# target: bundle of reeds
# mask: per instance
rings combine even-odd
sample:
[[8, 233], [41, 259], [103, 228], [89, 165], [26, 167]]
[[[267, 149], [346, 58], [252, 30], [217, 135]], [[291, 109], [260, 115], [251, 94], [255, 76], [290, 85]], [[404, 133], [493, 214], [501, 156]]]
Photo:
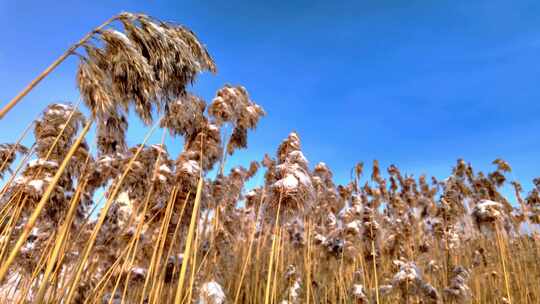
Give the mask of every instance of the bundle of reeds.
[[[203, 44], [189, 29], [140, 14], [121, 13], [93, 30], [65, 53], [9, 104], [0, 117], [69, 55], [77, 55], [80, 60], [77, 77], [81, 98], [92, 114], [87, 118], [72, 104], [50, 104], [28, 130], [33, 127], [35, 143], [29, 150], [20, 144], [27, 131], [13, 144], [0, 145], [0, 176], [5, 180], [0, 194], [0, 303], [359, 303], [539, 303], [540, 179], [533, 180], [534, 187], [525, 197], [520, 183], [507, 177], [512, 167], [502, 159], [494, 160], [495, 169], [490, 173], [474, 172], [472, 165], [460, 159], [445, 180], [407, 175], [392, 164], [384, 174], [378, 161], [374, 160], [371, 175], [364, 179], [364, 163], [353, 166], [350, 183], [336, 186], [331, 169], [324, 162], [310, 167], [297, 133], [290, 133], [278, 147], [275, 155], [225, 171], [226, 156], [248, 146], [248, 131], [255, 129], [264, 112], [242, 86], [224, 85], [209, 104], [187, 90], [199, 72], [217, 70]], [[125, 141], [130, 109], [151, 128], [139, 145], [129, 147]], [[184, 149], [174, 157], [163, 143], [165, 136], [182, 136]], [[244, 185], [260, 170], [264, 170], [264, 183], [251, 190]], [[97, 132], [96, 153], [84, 139], [95, 122]], [[150, 145], [148, 139], [158, 126], [164, 130], [162, 143]], [[514, 187], [516, 206], [500, 190], [509, 183]]]

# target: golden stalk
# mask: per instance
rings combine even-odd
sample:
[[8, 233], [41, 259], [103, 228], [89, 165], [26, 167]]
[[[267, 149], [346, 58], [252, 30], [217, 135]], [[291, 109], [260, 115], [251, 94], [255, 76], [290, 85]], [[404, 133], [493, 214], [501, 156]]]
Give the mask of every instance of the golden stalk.
[[122, 183], [136, 159], [142, 150], [145, 144], [157, 126], [156, 123], [148, 133], [134, 155], [130, 160], [126, 168], [123, 173], [120, 177], [118, 182], [112, 192], [101, 212], [101, 213], [84, 250], [75, 274], [70, 287], [66, 303], [70, 304], [74, 294], [75, 288], [78, 284], [81, 275], [84, 268], [84, 264], [88, 259], [90, 252], [96, 240], [98, 234], [105, 220], [107, 214], [110, 208], [120, 189]]
[[[15, 227], [16, 223], [16, 221], [19, 217], [25, 205], [26, 205], [27, 197], [25, 197], [15, 211], [14, 215], [10, 218], [8, 223], [1, 236], [6, 240], [8, 240], [8, 236], [10, 236], [14, 227]], [[0, 250], [0, 261], [3, 261], [4, 257], [4, 255], [7, 251], [8, 246], [9, 242], [6, 241], [5, 243], [1, 245]]]
[[[152, 255], [150, 260], [150, 264], [143, 288], [140, 300], [140, 303], [143, 303], [145, 300], [145, 296], [148, 285], [151, 281], [153, 286], [155, 282], [155, 277], [154, 272], [156, 272], [156, 266], [161, 256], [158, 255], [159, 248], [162, 241], [164, 228], [166, 222], [166, 218], [164, 218], [160, 225], [160, 229], [158, 233], [159, 237], [153, 248]], [[173, 202], [176, 196], [177, 188], [175, 186], [168, 200], [166, 211], [166, 217], [170, 211], [169, 211], [172, 206], [171, 202]], [[152, 294], [153, 288], [151, 288], [150, 300], [152, 298]]]
[[[10, 149], [9, 154], [9, 155], [13, 155], [11, 154], [16, 153], [16, 149], [17, 145], [19, 145], [26, 136], [29, 130], [30, 130], [34, 123], [34, 119], [24, 130], [20, 136], [19, 137], [14, 146]], [[8, 162], [8, 158], [6, 158], [0, 167], [0, 172], [2, 172], [5, 168]]]
[[[146, 197], [144, 204], [143, 210], [142, 212], [143, 216], [141, 220], [137, 226], [137, 230], [134, 236], [135, 242], [135, 247], [131, 255], [131, 259], [127, 268], [131, 269], [136, 254], [139, 241], [139, 236], [140, 236], [144, 220], [144, 216], [146, 213], [151, 196], [154, 190], [154, 186], [153, 183]], [[122, 304], [126, 296], [127, 289], [130, 276], [132, 272], [128, 272], [124, 285], [124, 289], [122, 293]], [[161, 151], [159, 151], [157, 159], [154, 168], [153, 176], [155, 176], [157, 172], [158, 168], [159, 161], [161, 158]], [[163, 135], [161, 139], [161, 143], [162, 145], [165, 137], [165, 129]], [[116, 290], [116, 285], [113, 292], [113, 295]], [[150, 273], [146, 274], [150, 276]], [[113, 300], [111, 298], [109, 302]], [[117, 280], [118, 285], [119, 280]], [[174, 188], [173, 191], [174, 194]]]
[[[179, 220], [175, 226], [175, 229], [173, 234], [173, 238], [167, 252], [167, 257], [171, 256], [172, 251], [178, 234], [178, 231], [181, 225], [181, 220]], [[187, 202], [191, 194], [189, 191], [184, 202], [181, 209], [179, 219], [181, 219], [183, 215]], [[159, 273], [159, 277], [158, 279], [161, 283], [163, 277], [165, 273], [166, 265], [168, 264], [164, 263]], [[151, 294], [151, 299], [153, 299], [154, 300], [150, 302], [152, 303], [158, 303], [158, 296], [159, 289], [157, 290]], [[176, 187], [172, 190], [175, 191]], [[176, 199], [174, 197], [173, 201]], [[176, 267], [176, 264], [173, 266]], [[173, 273], [175, 272], [173, 269]]]
[[118, 18], [118, 16], [114, 16], [107, 20], [99, 26], [84, 36], [83, 38], [73, 45], [58, 58], [48, 67], [33, 80], [18, 94], [6, 105], [0, 111], [0, 120], [19, 102], [42, 80], [47, 76], [57, 67], [68, 57], [74, 53], [76, 49], [83, 45], [92, 38], [94, 34], [102, 29], [114, 21]]
[[238, 286], [235, 295], [234, 304], [236, 304], [237, 303], [239, 298], [240, 292], [248, 265], [250, 261], [251, 253], [256, 232], [256, 226], [258, 222], [259, 217], [258, 213], [255, 221], [254, 221], [252, 229], [252, 233], [250, 235], [248, 249], [243, 267], [242, 268], [240, 279], [238, 283]]
[[203, 179], [202, 174], [199, 178], [195, 200], [193, 209], [185, 247], [183, 255], [184, 259], [181, 267], [179, 280], [178, 285], [176, 291], [174, 303], [176, 304], [180, 304], [182, 299], [182, 295], [183, 285], [185, 278], [187, 267], [189, 263], [193, 238], [196, 225], [197, 215], [201, 200], [202, 189], [203, 183]]
[[21, 247], [25, 243], [41, 212], [45, 205], [48, 201], [51, 194], [63, 173], [67, 165], [89, 130], [92, 124], [92, 120], [89, 120], [74, 144], [71, 147], [58, 170], [46, 190], [40, 201], [33, 212], [25, 226], [23, 231], [17, 242], [11, 252], [7, 260], [0, 268], [0, 282], [4, 279], [11, 265], [14, 261]]
[[[111, 293], [113, 295], [115, 294], [118, 287], [122, 278], [122, 273], [127, 270], [127, 276], [126, 274], [124, 289], [122, 294], [122, 298], [121, 302], [123, 303], [126, 295], [127, 288], [127, 284], [129, 281], [131, 272], [130, 271], [136, 254], [137, 248], [138, 243], [141, 231], [139, 227], [142, 227], [143, 224], [137, 225], [137, 230], [131, 239], [129, 244], [127, 248], [127, 255], [119, 269], [120, 269], [120, 274], [117, 278], [113, 289]], [[111, 304], [113, 301], [113, 297], [110, 297], [108, 303]], [[144, 219], [143, 217], [139, 223], [143, 223]]]
[[[168, 264], [164, 263], [160, 272], [159, 271], [160, 275], [158, 279], [161, 284], [160, 284], [155, 293], [150, 296], [154, 296], [153, 301], [150, 302], [153, 304], [157, 303], [158, 299], [157, 294], [159, 294], [163, 285], [162, 279], [165, 273], [166, 265]], [[181, 221], [179, 220], [175, 226], [175, 230], [174, 231], [172, 240], [167, 252], [167, 257], [171, 256], [171, 252], [172, 252], [178, 231], [180, 227]], [[183, 212], [185, 210], [185, 206], [187, 201], [187, 198], [186, 201], [182, 207], [181, 213], [180, 214], [180, 218], [182, 218]], [[187, 197], [189, 197], [191, 193], [188, 193]]]
[[[131, 251], [131, 257], [128, 252], [128, 257], [121, 268], [122, 270], [127, 269], [128, 271], [124, 284], [124, 288], [122, 294], [122, 298], [121, 302], [123, 303], [125, 299], [127, 291], [127, 286], [130, 278], [131, 272], [129, 271], [133, 265], [134, 260], [137, 252], [139, 240], [148, 206], [150, 198], [153, 193], [154, 189], [154, 185], [152, 185], [146, 196], [143, 207], [141, 220], [137, 223], [136, 231], [132, 238], [134, 241], [134, 245], [132, 249], [131, 245], [127, 251]], [[119, 276], [116, 283], [114, 288], [112, 294], [114, 294], [118, 285], [120, 281], [121, 276]], [[113, 300], [112, 296], [109, 302]], [[158, 163], [156, 162], [156, 168]], [[156, 169], [154, 169], [155, 174]], [[126, 262], [129, 260], [129, 263]], [[158, 158], [159, 161], [159, 155]]]
[[193, 288], [197, 266], [197, 258], [199, 237], [200, 237], [198, 232], [196, 232], [195, 235], [195, 240], [193, 253], [191, 275], [189, 283], [189, 287], [187, 295], [187, 303], [191, 303], [192, 301]]
[[[108, 281], [114, 272], [120, 264], [123, 258], [127, 255], [130, 248], [132, 242], [134, 242], [134, 239], [132, 239], [126, 248], [124, 248], [122, 252], [118, 255], [118, 257], [105, 273], [98, 282], [90, 294], [91, 296], [98, 292], [97, 298], [98, 297], [99, 298]], [[84, 303], [86, 303], [93, 298], [91, 297], [90, 297], [86, 299]]]
[[[65, 130], [75, 114], [76, 109], [78, 108], [78, 103], [71, 112], [66, 121], [61, 128], [59, 133], [55, 136], [55, 138], [53, 142], [49, 148], [46, 155], [44, 159], [48, 160], [53, 151], [61, 137], [64, 134]], [[2, 193], [3, 196], [4, 192], [11, 183], [17, 174], [21, 167], [25, 164], [31, 153], [29, 152], [27, 156], [21, 161], [16, 170], [12, 175], [9, 180], [4, 186]], [[41, 167], [40, 170], [34, 174], [34, 177], [38, 176], [42, 171]], [[33, 148], [36, 147], [34, 143]]]
[[280, 249], [283, 243], [282, 236], [283, 229], [281, 227], [278, 231], [276, 249], [276, 257], [274, 273], [273, 275], [271, 303], [274, 303], [274, 301], [277, 296], [278, 274], [278, 270], [280, 269], [280, 265], [283, 261], [282, 257], [281, 259], [281, 255], [284, 251]]
[[61, 227], [52, 252], [48, 262], [47, 267], [43, 275], [42, 279], [42, 283], [40, 287], [36, 296], [36, 302], [38, 303], [42, 302], [44, 296], [46, 291], [49, 284], [49, 277], [56, 263], [60, 250], [64, 243], [67, 234], [72, 222], [78, 203], [82, 190], [85, 186], [85, 183], [81, 183], [71, 201], [69, 209], [63, 224]]
[[378, 283], [378, 277], [376, 261], [376, 255], [375, 244], [373, 234], [373, 230], [372, 225], [370, 225], [371, 235], [371, 246], [373, 262], [374, 279], [375, 285], [376, 303], [379, 304], [380, 302], [379, 292]]
[[495, 226], [497, 242], [498, 246], [501, 263], [502, 268], [503, 270], [505, 286], [507, 297], [509, 304], [511, 304], [512, 300], [510, 290], [508, 274], [506, 266], [505, 258], [505, 254], [501, 237], [498, 223], [496, 223], [496, 228]]
[[[167, 237], [170, 220], [172, 216], [174, 209], [174, 203], [175, 203], [178, 190], [176, 186], [175, 186], [169, 199], [165, 212], [165, 217], [162, 222], [159, 233], [158, 241], [156, 244], [154, 252], [157, 252], [154, 256], [154, 262], [152, 268], [152, 272], [147, 273], [152, 280], [151, 290], [155, 292], [155, 284], [157, 283], [160, 276], [159, 270], [161, 265], [160, 264], [163, 256], [163, 252], [165, 244]], [[150, 299], [154, 297], [154, 292], [151, 292]]]
[[15, 178], [23, 166], [33, 154], [35, 145], [30, 149], [30, 150], [23, 158], [19, 163], [13, 173], [8, 180], [3, 186], [1, 190], [0, 191], [0, 199], [5, 194], [12, 182]]
[[270, 258], [268, 266], [268, 274], [266, 283], [265, 300], [264, 304], [270, 304], [270, 292], [273, 270], [274, 257], [276, 253], [276, 244], [278, 236], [279, 230], [280, 209], [281, 205], [281, 195], [280, 193], [280, 198], [278, 203], [278, 207], [276, 213], [276, 218], [272, 236], [273, 236], [272, 241], [272, 245], [270, 254]]
[[20, 300], [19, 300], [22, 304], [25, 297], [26, 297], [32, 286], [32, 284], [36, 279], [47, 261], [47, 254], [49, 246], [52, 244], [52, 240], [54, 239], [54, 235], [51, 235], [47, 240], [45, 247], [45, 249], [40, 256], [37, 265], [34, 269], [27, 286], [21, 294], [22, 296]]
[[307, 244], [306, 249], [305, 258], [306, 278], [306, 304], [309, 304], [311, 297], [311, 284], [312, 268], [311, 264], [312, 262], [311, 258], [312, 252], [311, 253], [312, 247], [312, 243], [311, 239], [312, 231], [312, 224], [310, 220], [308, 220], [308, 224], [306, 233], [307, 235], [306, 239]]

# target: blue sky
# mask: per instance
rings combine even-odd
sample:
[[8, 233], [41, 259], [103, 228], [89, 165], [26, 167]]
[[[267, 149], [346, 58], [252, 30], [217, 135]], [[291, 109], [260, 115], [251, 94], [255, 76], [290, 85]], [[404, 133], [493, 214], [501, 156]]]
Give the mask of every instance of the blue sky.
[[[281, 141], [293, 129], [300, 134], [304, 151], [312, 165], [324, 160], [333, 170], [337, 181], [345, 182], [353, 165], [358, 161], [370, 162], [377, 157], [385, 167], [394, 162], [405, 172], [446, 177], [458, 157], [471, 161], [477, 170], [489, 170], [493, 159], [501, 157], [509, 161], [517, 178], [529, 189], [532, 178], [540, 175], [540, 101], [540, 1], [167, 1], [16, 1], [0, 0], [0, 26], [3, 36], [0, 43], [0, 103], [4, 104], [70, 45], [107, 18], [121, 11], [144, 12], [161, 19], [176, 21], [193, 29], [207, 46], [217, 62], [219, 72], [217, 76], [203, 75], [192, 91], [209, 101], [224, 83], [245, 85], [253, 99], [264, 107], [268, 113], [255, 132], [250, 134], [249, 149], [235, 155], [231, 163], [247, 164], [252, 159], [261, 159], [265, 152], [273, 153]], [[75, 83], [76, 58], [67, 61], [1, 121], [0, 142], [14, 142], [23, 129], [50, 101], [78, 101]], [[129, 144], [136, 144], [146, 133], [139, 123], [132, 122], [129, 133]], [[173, 155], [181, 149], [181, 141], [168, 138], [167, 144]], [[159, 141], [160, 134], [155, 134], [153, 141]]]

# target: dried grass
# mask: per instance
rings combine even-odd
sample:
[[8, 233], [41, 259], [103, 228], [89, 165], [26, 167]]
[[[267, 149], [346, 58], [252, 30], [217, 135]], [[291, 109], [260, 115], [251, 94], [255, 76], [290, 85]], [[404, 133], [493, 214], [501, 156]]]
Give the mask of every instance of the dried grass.
[[[293, 132], [277, 147], [276, 155], [224, 173], [226, 156], [248, 146], [248, 130], [254, 130], [265, 113], [242, 86], [225, 85], [207, 107], [206, 102], [185, 89], [203, 71], [216, 72], [216, 66], [202, 43], [189, 29], [140, 14], [121, 13], [90, 33], [68, 52], [84, 47], [76, 77], [83, 101], [93, 114], [87, 119], [72, 105], [51, 104], [33, 124], [35, 143], [30, 150], [20, 144], [26, 130], [16, 143], [0, 145], [0, 176], [11, 169], [18, 156], [24, 156], [0, 192], [0, 303], [279, 303], [539, 303], [540, 253], [540, 179], [533, 180], [534, 188], [524, 196], [520, 182], [508, 179], [512, 167], [502, 159], [495, 160], [492, 173], [474, 172], [472, 165], [460, 159], [444, 181], [404, 174], [393, 164], [384, 175], [378, 161], [374, 161], [370, 176], [365, 180], [363, 162], [352, 167], [350, 184], [335, 185], [330, 168], [324, 162], [311, 166], [302, 152], [300, 136]], [[184, 138], [184, 148], [176, 158], [170, 156], [164, 144], [146, 146], [148, 134], [141, 144], [129, 148], [125, 139], [128, 128], [127, 114], [133, 109], [144, 123], [158, 125], [171, 135]], [[97, 155], [93, 155], [84, 139], [93, 122], [97, 127]], [[245, 184], [263, 166], [265, 183], [248, 192]], [[519, 209], [499, 189], [511, 183]], [[105, 204], [92, 200], [97, 189], [105, 189]], [[219, 172], [213, 179], [208, 173], [219, 163]], [[97, 220], [90, 216], [96, 208], [100, 208]], [[157, 112], [161, 120], [152, 121]]]

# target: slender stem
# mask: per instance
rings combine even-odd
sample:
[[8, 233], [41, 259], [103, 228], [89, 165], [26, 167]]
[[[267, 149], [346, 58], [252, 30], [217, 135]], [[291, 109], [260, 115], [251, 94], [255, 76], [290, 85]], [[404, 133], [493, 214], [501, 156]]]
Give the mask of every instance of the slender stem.
[[87, 42], [94, 34], [102, 29], [114, 21], [119, 17], [117, 16], [113, 16], [102, 24], [90, 32], [86, 34], [83, 38], [73, 45], [67, 50], [48, 67], [25, 87], [21, 92], [17, 95], [5, 106], [0, 111], [0, 120], [23, 98], [42, 80], [47, 76], [68, 57], [73, 54], [75, 50]]
[[[17, 141], [10, 150], [8, 155], [10, 156], [16, 153], [17, 147], [22, 141], [27, 134], [28, 132], [34, 124], [35, 122], [35, 120], [33, 120], [25, 129], [22, 134]], [[6, 157], [4, 161], [0, 167], [0, 172], [4, 172], [3, 171], [8, 164], [9, 162], [9, 157]]]
[[497, 242], [500, 256], [501, 263], [503, 271], [504, 277], [505, 286], [507, 297], [508, 302], [511, 304], [512, 302], [509, 284], [508, 272], [507, 272], [505, 260], [505, 255], [502, 242], [502, 237], [500, 233], [500, 230], [499, 223], [496, 223], [495, 227], [496, 233]]
[[[67, 119], [57, 136], [55, 138], [52, 144], [49, 148], [46, 155], [43, 159], [45, 160], [49, 160], [49, 158], [56, 147], [57, 144], [64, 133], [67, 127], [73, 119], [75, 112], [78, 108], [79, 102], [73, 109]], [[12, 175], [9, 180], [4, 186], [4, 187], [0, 192], [0, 198], [5, 192], [11, 183], [17, 175], [18, 172], [21, 168], [26, 162], [31, 155], [32, 149], [21, 162], [18, 167]], [[42, 167], [33, 175], [35, 179], [42, 171]], [[36, 148], [36, 143], [34, 143], [33, 148]], [[35, 118], [34, 122], [37, 120]]]
[[282, 198], [282, 192], [280, 194], [277, 211], [276, 212], [276, 219], [272, 235], [272, 245], [270, 254], [270, 258], [268, 268], [268, 274], [266, 283], [265, 300], [264, 304], [270, 304], [270, 290], [272, 279], [272, 275], [274, 259], [276, 248], [276, 243], [279, 238], [279, 228], [280, 210]]
[[131, 168], [144, 147], [144, 146], [157, 127], [156, 123], [148, 133], [143, 141], [139, 146], [135, 153], [128, 163], [125, 170], [119, 178], [118, 181], [101, 211], [101, 213], [95, 225], [83, 251], [79, 258], [79, 262], [75, 269], [76, 270], [71, 279], [70, 284], [69, 292], [65, 303], [69, 304], [73, 298], [74, 294], [82, 273], [91, 251], [96, 241], [97, 236], [104, 222], [109, 210], [117, 196], [124, 180], [128, 174]]
[[[202, 174], [199, 178], [194, 205], [193, 209], [189, 228], [185, 247], [183, 256], [185, 260], [182, 264], [178, 284], [176, 291], [174, 303], [176, 304], [180, 304], [182, 299], [183, 284], [185, 279], [185, 276], [191, 253], [191, 249], [193, 238], [195, 231], [197, 216], [200, 203], [201, 199], [203, 184], [203, 179]], [[192, 266], [195, 267], [195, 265]]]
[[234, 304], [238, 303], [240, 293], [242, 285], [250, 259], [252, 250], [253, 244], [257, 230], [257, 223], [259, 219], [259, 215], [258, 213], [255, 221], [254, 221], [252, 229], [252, 232], [250, 236], [247, 254], [246, 259], [242, 268], [240, 279], [238, 285], [235, 296]]
[[41, 303], [43, 300], [46, 291], [49, 284], [49, 278], [54, 268], [61, 249], [63, 245], [70, 226], [74, 217], [82, 191], [86, 184], [83, 182], [82, 187], [78, 187], [74, 197], [71, 201], [70, 208], [56, 240], [55, 245], [45, 272], [42, 279], [42, 284], [39, 288], [36, 298], [36, 303]]
[[379, 304], [380, 302], [379, 290], [378, 281], [377, 265], [376, 260], [376, 256], [375, 243], [373, 235], [373, 230], [372, 225], [370, 225], [371, 237], [371, 245], [373, 264], [374, 275], [375, 285], [376, 303]]
[[49, 200], [49, 198], [72, 157], [86, 135], [92, 124], [92, 120], [89, 120], [74, 144], [72, 146], [52, 180], [38, 204], [35, 208], [33, 212], [25, 226], [23, 231], [17, 242], [11, 252], [6, 262], [0, 267], [0, 281], [3, 280], [8, 272], [9, 268], [14, 261], [19, 251], [28, 238], [39, 216], [45, 205]]

